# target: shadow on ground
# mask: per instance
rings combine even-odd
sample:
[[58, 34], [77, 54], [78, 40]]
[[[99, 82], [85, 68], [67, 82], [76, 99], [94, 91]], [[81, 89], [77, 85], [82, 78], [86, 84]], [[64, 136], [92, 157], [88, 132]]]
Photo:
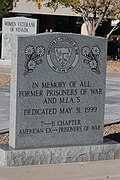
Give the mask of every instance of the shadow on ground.
[[104, 142], [107, 143], [110, 141], [113, 141], [111, 142], [115, 141], [116, 143], [120, 143], [120, 133], [114, 133], [116, 134], [111, 134], [107, 136], [104, 137]]

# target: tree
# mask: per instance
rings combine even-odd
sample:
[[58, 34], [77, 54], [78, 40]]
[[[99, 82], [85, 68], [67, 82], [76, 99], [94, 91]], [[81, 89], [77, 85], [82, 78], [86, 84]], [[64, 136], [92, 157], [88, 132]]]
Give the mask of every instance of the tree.
[[119, 19], [120, 17], [120, 0], [26, 0], [29, 1], [34, 1], [38, 3], [38, 7], [40, 8], [41, 7], [41, 3], [42, 1], [46, 1], [45, 6], [52, 8], [53, 8], [55, 12], [56, 10], [59, 6], [59, 4], [66, 6], [64, 7], [69, 7], [75, 12], [81, 15], [86, 25], [87, 30], [89, 35], [95, 35], [98, 27], [103, 20], [112, 19]]
[[120, 28], [120, 20], [119, 23], [118, 23], [114, 26], [113, 27], [107, 35], [107, 39], [109, 39], [109, 38], [113, 32]]
[[[9, 15], [9, 11], [12, 10], [13, 4], [13, 0], [0, 0], [0, 25], [2, 22], [2, 18]], [[1, 31], [0, 32], [0, 38], [2, 34], [2, 31]], [[0, 26], [0, 31], [1, 29], [1, 28]]]
[[52, 7], [55, 11], [59, 4], [63, 4], [64, 6], [72, 8], [72, 10], [79, 14], [83, 17], [83, 21], [85, 22], [87, 30], [89, 35], [95, 35], [98, 27], [102, 21], [109, 18], [109, 19], [120, 18], [120, 0], [49, 0], [51, 1], [47, 3], [47, 6]]
[[12, 9], [13, 4], [13, 0], [0, 0], [0, 18], [1, 18], [8, 15], [10, 10]]

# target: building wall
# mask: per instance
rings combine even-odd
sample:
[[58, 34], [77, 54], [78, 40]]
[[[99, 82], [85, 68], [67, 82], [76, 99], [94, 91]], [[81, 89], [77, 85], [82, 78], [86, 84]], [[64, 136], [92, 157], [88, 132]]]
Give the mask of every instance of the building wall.
[[[45, 7], [45, 2], [46, 1], [42, 2], [42, 6], [40, 10], [39, 8], [38, 10], [37, 3], [33, 2], [26, 2], [26, 0], [19, 0], [16, 4], [16, 8], [14, 5], [12, 12], [23, 13], [39, 14], [54, 15], [72, 16], [79, 16], [81, 15], [77, 14], [70, 9], [71, 8], [66, 8], [61, 5], [59, 5], [59, 7], [54, 13], [54, 10], [50, 8]], [[17, 0], [13, 0], [15, 1]]]

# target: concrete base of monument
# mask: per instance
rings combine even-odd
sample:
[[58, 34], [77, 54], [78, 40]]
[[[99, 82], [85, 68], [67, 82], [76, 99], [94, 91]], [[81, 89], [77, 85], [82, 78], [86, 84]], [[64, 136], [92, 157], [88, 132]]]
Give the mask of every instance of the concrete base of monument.
[[20, 150], [10, 149], [11, 148], [7, 145], [0, 145], [0, 165], [3, 166], [24, 166], [29, 165], [48, 164], [57, 164], [62, 163], [81, 162], [90, 161], [107, 160], [120, 159], [120, 143], [116, 142], [107, 138], [105, 140], [104, 138], [104, 143], [100, 145], [93, 145], [65, 147], [46, 148], [28, 149], [18, 149]]

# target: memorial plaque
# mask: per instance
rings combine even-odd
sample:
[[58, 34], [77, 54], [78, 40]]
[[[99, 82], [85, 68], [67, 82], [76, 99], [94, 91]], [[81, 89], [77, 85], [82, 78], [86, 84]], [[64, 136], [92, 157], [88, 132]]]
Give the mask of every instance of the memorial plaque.
[[1, 57], [6, 60], [7, 59], [11, 60], [11, 44], [12, 38], [14, 34], [29, 34], [27, 35], [32, 34], [36, 34], [37, 32], [37, 19], [28, 18], [24, 17], [13, 17], [11, 18], [3, 18], [2, 23], [2, 52]]
[[15, 42], [13, 44], [12, 71], [11, 98], [11, 102], [10, 133], [10, 145], [14, 148], [27, 148], [44, 147], [67, 146], [84, 145], [101, 144], [103, 140], [104, 110], [105, 91], [107, 42], [106, 39], [88, 36], [74, 34], [60, 33], [45, 33], [40, 35], [28, 36], [19, 36], [15, 38]]

